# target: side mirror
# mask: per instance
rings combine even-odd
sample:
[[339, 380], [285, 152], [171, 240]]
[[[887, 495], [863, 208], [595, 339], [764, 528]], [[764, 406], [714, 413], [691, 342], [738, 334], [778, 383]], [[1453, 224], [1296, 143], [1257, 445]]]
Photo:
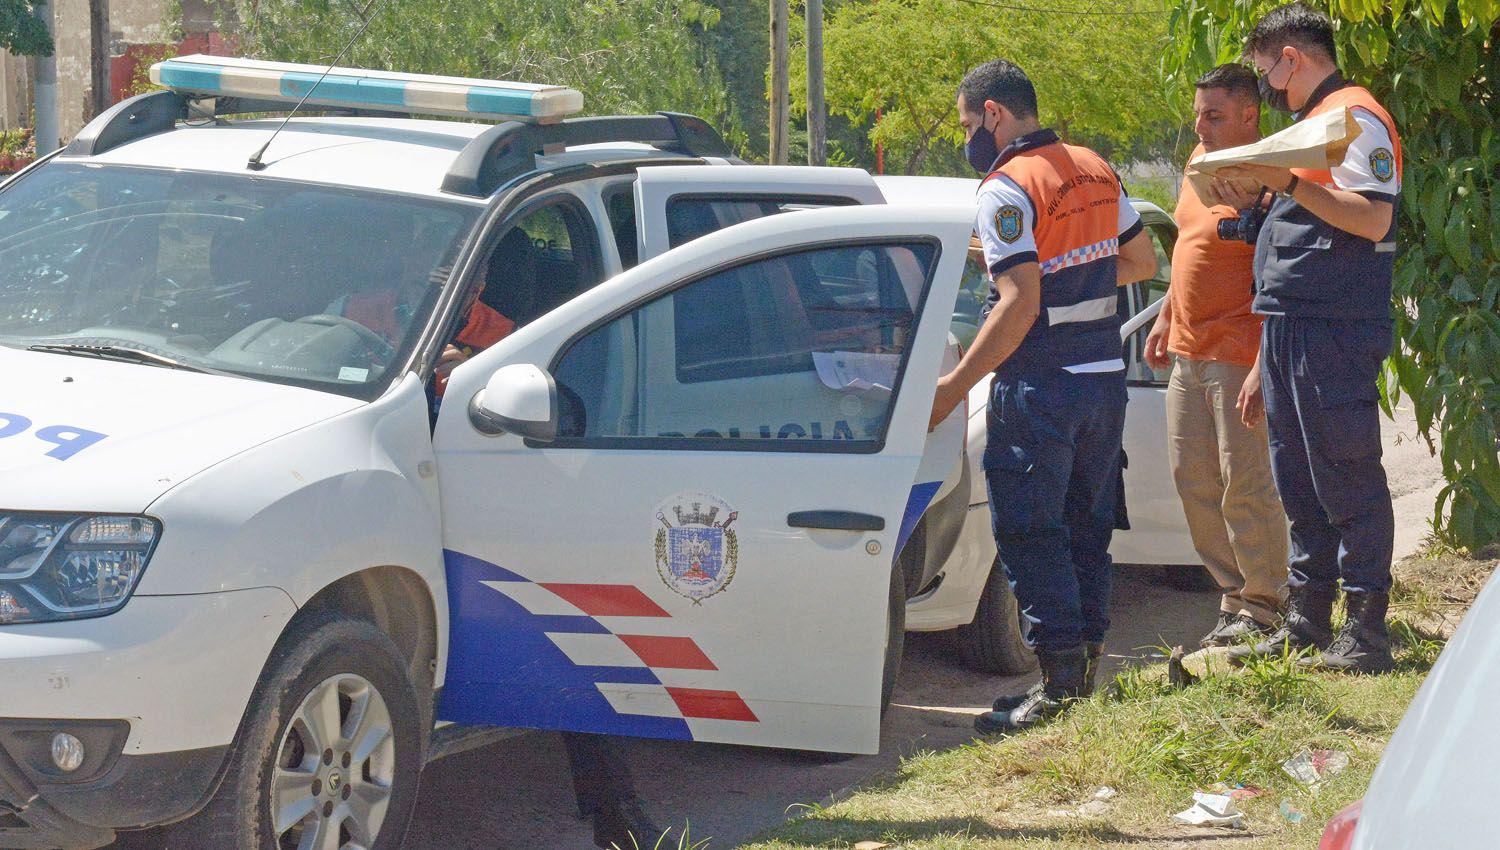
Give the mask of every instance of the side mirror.
[[557, 387], [553, 377], [546, 371], [532, 364], [513, 364], [501, 368], [492, 375], [484, 389], [475, 395], [469, 406], [469, 417], [474, 427], [483, 433], [494, 435], [513, 433], [525, 438], [545, 442], [552, 442], [557, 436], [559, 416]]

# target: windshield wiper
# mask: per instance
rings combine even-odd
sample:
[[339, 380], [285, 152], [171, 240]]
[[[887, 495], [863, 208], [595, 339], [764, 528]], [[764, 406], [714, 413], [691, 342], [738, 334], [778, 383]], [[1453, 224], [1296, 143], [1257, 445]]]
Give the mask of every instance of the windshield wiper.
[[141, 363], [207, 374], [224, 375], [228, 373], [206, 367], [196, 365], [147, 350], [107, 344], [70, 344], [53, 343], [28, 345], [30, 351], [88, 356], [123, 362]]

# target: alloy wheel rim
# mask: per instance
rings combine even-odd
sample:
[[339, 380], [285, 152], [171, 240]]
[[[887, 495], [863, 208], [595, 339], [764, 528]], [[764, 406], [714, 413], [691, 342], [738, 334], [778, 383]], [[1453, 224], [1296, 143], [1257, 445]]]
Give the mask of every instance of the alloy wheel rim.
[[277, 748], [270, 789], [270, 821], [279, 850], [372, 850], [388, 810], [395, 774], [395, 741], [390, 713], [380, 692], [366, 679], [350, 672], [331, 676], [310, 690], [287, 724]]

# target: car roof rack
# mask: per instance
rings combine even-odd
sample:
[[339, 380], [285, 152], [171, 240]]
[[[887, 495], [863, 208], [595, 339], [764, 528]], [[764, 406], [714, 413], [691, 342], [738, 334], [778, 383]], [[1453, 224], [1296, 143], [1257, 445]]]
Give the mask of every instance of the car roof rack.
[[446, 192], [480, 198], [487, 197], [510, 179], [535, 169], [537, 157], [571, 146], [606, 143], [632, 142], [649, 144], [661, 150], [697, 157], [734, 157], [732, 151], [719, 133], [704, 119], [681, 113], [664, 112], [653, 115], [613, 116], [573, 118], [550, 124], [506, 122], [487, 129], [464, 147], [444, 178], [441, 189]]

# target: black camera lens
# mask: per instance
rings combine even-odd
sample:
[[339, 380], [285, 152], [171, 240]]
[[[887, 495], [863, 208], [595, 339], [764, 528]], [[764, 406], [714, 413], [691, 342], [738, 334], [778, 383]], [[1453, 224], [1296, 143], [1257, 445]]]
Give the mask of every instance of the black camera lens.
[[1217, 223], [1217, 235], [1220, 240], [1227, 241], [1242, 241], [1241, 228], [1241, 221], [1237, 218], [1220, 219]]

